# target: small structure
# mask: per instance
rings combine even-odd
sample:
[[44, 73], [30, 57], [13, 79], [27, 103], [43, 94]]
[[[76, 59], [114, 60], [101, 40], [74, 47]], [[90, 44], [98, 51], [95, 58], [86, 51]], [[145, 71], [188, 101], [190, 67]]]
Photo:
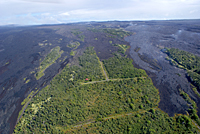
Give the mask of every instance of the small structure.
[[86, 78], [85, 81], [88, 81], [90, 79]]

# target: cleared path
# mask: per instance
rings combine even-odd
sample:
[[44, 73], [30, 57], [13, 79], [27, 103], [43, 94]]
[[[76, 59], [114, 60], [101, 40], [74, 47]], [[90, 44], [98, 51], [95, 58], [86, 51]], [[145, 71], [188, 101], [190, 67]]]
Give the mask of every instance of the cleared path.
[[105, 70], [104, 71], [103, 63], [100, 61], [101, 66], [103, 70], [106, 77], [107, 82], [109, 80]]

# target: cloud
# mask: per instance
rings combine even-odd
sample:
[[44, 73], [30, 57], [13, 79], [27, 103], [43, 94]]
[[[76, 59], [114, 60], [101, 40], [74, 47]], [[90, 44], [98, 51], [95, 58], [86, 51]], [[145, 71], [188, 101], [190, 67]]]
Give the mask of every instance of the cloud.
[[58, 15], [65, 16], [70, 16], [70, 13], [69, 12], [65, 12]]
[[165, 19], [195, 19], [200, 18], [200, 0], [122, 0], [103, 0], [99, 1], [89, 0], [75, 0], [71, 1], [67, 0], [0, 0], [0, 25], [13, 23], [11, 24], [40, 24], [65, 23], [77, 21], [81, 21], [118, 20], [138, 20]]
[[193, 13], [198, 12], [198, 10], [192, 10], [188, 13], [192, 14]]
[[63, 3], [65, 1], [61, 0], [20, 0], [22, 1], [29, 2], [42, 3], [58, 3], [56, 4], [60, 3]]

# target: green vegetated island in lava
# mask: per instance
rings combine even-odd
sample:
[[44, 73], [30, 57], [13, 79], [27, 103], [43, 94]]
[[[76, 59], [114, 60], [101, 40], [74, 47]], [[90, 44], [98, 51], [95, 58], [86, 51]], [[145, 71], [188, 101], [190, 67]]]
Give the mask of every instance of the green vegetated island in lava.
[[[113, 43], [112, 38], [118, 38], [122, 41], [125, 36], [131, 35], [132, 33], [119, 29], [88, 29], [88, 31], [94, 32], [104, 32], [107, 36], [104, 38], [110, 38], [109, 44], [116, 49], [112, 53], [112, 57], [100, 61], [98, 56], [97, 56], [100, 51], [96, 52], [93, 46], [86, 47], [82, 54], [76, 57], [80, 44], [84, 42], [85, 35], [76, 29], [71, 32], [80, 41], [71, 41], [71, 43], [65, 46], [71, 49], [70, 55], [74, 57], [72, 62], [67, 64], [64, 68], [58, 75], [54, 77], [50, 84], [40, 91], [31, 92], [31, 93], [22, 103], [24, 106], [19, 114], [19, 120], [14, 130], [14, 133], [38, 133], [55, 133], [53, 134], [62, 133], [137, 133], [190, 133], [200, 133], [199, 129], [200, 121], [197, 115], [196, 104], [184, 91], [180, 91], [181, 96], [192, 105], [193, 109], [187, 110], [187, 115], [177, 114], [173, 117], [170, 117], [158, 108], [158, 104], [160, 100], [159, 95], [159, 91], [154, 86], [151, 79], [148, 76], [144, 70], [135, 68], [132, 63], [132, 59], [127, 57], [126, 52], [129, 48], [129, 46], [124, 44]], [[51, 50], [47, 56], [41, 62], [40, 67], [36, 69], [36, 79], [40, 79], [44, 74], [45, 69], [52, 65], [62, 55], [63, 51], [57, 46]], [[184, 62], [173, 56], [175, 50], [168, 49], [166, 52], [171, 58], [171, 60], [176, 59], [176, 62], [189, 69], [189, 74], [195, 81], [196, 77], [199, 73], [199, 69], [195, 67], [184, 66]], [[98, 38], [94, 38], [94, 41], [98, 41]], [[195, 84], [199, 86], [199, 82]]]

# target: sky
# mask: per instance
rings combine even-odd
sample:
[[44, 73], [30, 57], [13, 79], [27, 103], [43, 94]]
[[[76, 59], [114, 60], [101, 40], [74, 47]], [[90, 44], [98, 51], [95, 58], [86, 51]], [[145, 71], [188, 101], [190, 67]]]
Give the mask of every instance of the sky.
[[9, 25], [13, 24], [20, 25], [29, 25], [52, 24], [69, 23], [76, 22], [99, 21], [110, 21], [117, 20], [121, 21], [144, 20], [159, 20], [182, 19], [200, 19], [200, 0], [0, 0], [0, 25]]

